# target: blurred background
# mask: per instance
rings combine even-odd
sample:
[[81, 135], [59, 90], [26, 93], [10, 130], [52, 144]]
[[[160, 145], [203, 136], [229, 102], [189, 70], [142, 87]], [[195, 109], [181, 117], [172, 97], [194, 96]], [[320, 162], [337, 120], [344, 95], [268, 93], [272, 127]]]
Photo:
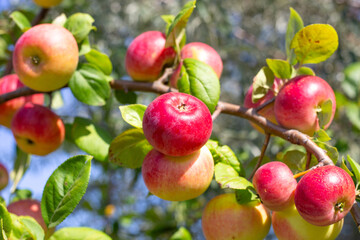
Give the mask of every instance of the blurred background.
[[[221, 56], [225, 67], [221, 78], [221, 100], [237, 104], [242, 104], [245, 92], [251, 84], [254, 76], [266, 62], [266, 58], [286, 59], [285, 52], [285, 35], [291, 6], [303, 17], [304, 26], [315, 23], [330, 23], [336, 30], [339, 36], [339, 48], [331, 58], [325, 62], [311, 66], [319, 76], [327, 80], [336, 92], [337, 102], [337, 113], [328, 133], [332, 137], [331, 144], [337, 148], [341, 157], [348, 154], [358, 162], [360, 153], [360, 97], [359, 93], [360, 79], [360, 25], [360, 0], [324, 0], [320, 1], [306, 0], [298, 1], [290, 0], [242, 0], [199, 0], [187, 26], [187, 42], [204, 42], [216, 49]], [[83, 199], [75, 211], [58, 227], [73, 226], [86, 226], [105, 231], [114, 239], [168, 239], [180, 226], [184, 226], [191, 232], [193, 239], [203, 240], [200, 217], [203, 207], [211, 198], [223, 192], [214, 181], [206, 193], [196, 199], [183, 202], [166, 202], [154, 196], [149, 196], [139, 171], [121, 168], [109, 163], [101, 163], [94, 161], [89, 186]], [[160, 16], [167, 14], [176, 14], [187, 1], [173, 0], [161, 0], [157, 1], [145, 0], [64, 0], [62, 4], [50, 10], [45, 20], [49, 22], [62, 13], [68, 16], [77, 12], [90, 13], [95, 20], [97, 31], [90, 33], [90, 40], [93, 45], [110, 56], [114, 67], [113, 74], [114, 79], [127, 78], [124, 65], [124, 59], [127, 47], [136, 36], [145, 31], [154, 30], [165, 31], [165, 23]], [[253, 158], [259, 155], [264, 136], [253, 129], [247, 121], [234, 117], [221, 115], [215, 120], [212, 138], [230, 146], [244, 164], [249, 164]], [[115, 137], [130, 126], [123, 121], [118, 108], [120, 104], [114, 97], [103, 107], [90, 107], [78, 102], [67, 88], [60, 91], [63, 100], [55, 102], [56, 112], [67, 122], [71, 122], [75, 116], [89, 117], [105, 128]], [[18, 189], [29, 189], [32, 193], [33, 198], [40, 200], [46, 180], [57, 167], [68, 158], [82, 152], [73, 145], [66, 141], [59, 150], [45, 157], [32, 156], [32, 160], [29, 168], [19, 185]], [[15, 10], [23, 11], [31, 20], [40, 10], [31, 0], [0, 0], [0, 33], [14, 28], [14, 24], [9, 20], [9, 14]], [[12, 169], [15, 156], [15, 142], [10, 130], [0, 125], [0, 162], [4, 163], [8, 169]], [[266, 154], [272, 161], [278, 159], [285, 150], [295, 147], [281, 139], [272, 138]], [[7, 47], [7, 43], [13, 41], [0, 34], [0, 72], [4, 71], [5, 65], [13, 46]], [[360, 239], [350, 213], [339, 239]], [[138, 102], [146, 105], [157, 95], [149, 93], [138, 93]], [[0, 193], [6, 201], [10, 201], [10, 186]], [[266, 239], [277, 239], [271, 231]]]

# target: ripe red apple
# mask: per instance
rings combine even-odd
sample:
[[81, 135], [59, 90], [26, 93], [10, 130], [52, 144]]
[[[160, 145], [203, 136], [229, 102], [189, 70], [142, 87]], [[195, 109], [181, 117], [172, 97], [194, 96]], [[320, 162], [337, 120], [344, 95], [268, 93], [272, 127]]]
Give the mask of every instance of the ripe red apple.
[[214, 167], [214, 162], [211, 154], [207, 147], [205, 146], [199, 150], [189, 155], [176, 157], [167, 156], [159, 152], [154, 149], [149, 152], [145, 158], [142, 167], [142, 176], [147, 187], [150, 192], [162, 199], [170, 201], [182, 201], [195, 198], [201, 195], [209, 186], [213, 177]]
[[65, 135], [65, 128], [61, 118], [49, 109], [43, 106], [27, 103], [14, 115], [11, 126], [12, 131], [18, 146], [25, 152], [38, 155], [46, 155], [56, 150], [63, 142]]
[[[33, 102], [31, 103], [42, 105], [44, 101], [44, 97], [43, 94], [35, 94], [33, 95], [24, 97], [20, 97], [7, 101], [0, 105], [0, 124], [10, 128], [12, 118], [16, 111], [20, 108], [27, 102]], [[3, 94], [14, 91], [24, 86], [18, 78], [16, 74], [11, 74], [4, 77], [0, 79], [0, 94]]]
[[294, 197], [294, 193], [298, 182], [294, 179], [293, 174], [287, 165], [282, 162], [274, 161], [275, 162], [270, 162], [263, 165], [255, 172], [252, 182], [264, 205], [271, 210], [276, 211], [280, 211], [285, 209], [293, 205]]
[[276, 211], [272, 213], [272, 224], [275, 234], [279, 240], [287, 240], [291, 239], [296, 240], [334, 240], [338, 236], [342, 229], [344, 220], [343, 219], [333, 224], [326, 226], [317, 226], [309, 223], [302, 218], [296, 209], [294, 204], [289, 208], [284, 211], [276, 212]]
[[40, 6], [44, 8], [49, 8], [55, 6], [56, 6], [62, 2], [62, 0], [33, 0], [34, 2], [35, 3]]
[[144, 114], [143, 121], [143, 130], [146, 138], [153, 147], [166, 155], [175, 156], [182, 156], [190, 154], [200, 149], [207, 141], [210, 137], [212, 130], [212, 119], [211, 114], [207, 107], [202, 101], [191, 95], [183, 93], [170, 92], [162, 95], [158, 97], [152, 102], [148, 106]]
[[[255, 103], [252, 101], [253, 85], [251, 85], [247, 92], [246, 91], [244, 102], [244, 107], [249, 108], [256, 108], [261, 105], [274, 98], [275, 97], [274, 92], [275, 91], [277, 92], [282, 84], [282, 80], [278, 78], [275, 78], [273, 85], [271, 90], [268, 91], [266, 95]], [[258, 114], [264, 117], [271, 122], [277, 124], [274, 111], [274, 103], [272, 103], [258, 111]], [[251, 122], [249, 123], [257, 130], [262, 133], [264, 133], [264, 130], [257, 125]]]
[[129, 75], [133, 80], [138, 81], [153, 81], [159, 78], [164, 68], [169, 65], [169, 66], [175, 61], [176, 53], [173, 47], [169, 47], [165, 48], [165, 44], [166, 40], [165, 34], [158, 31], [148, 31], [141, 34], [135, 38], [129, 46], [126, 53], [125, 62], [126, 70]]
[[[204, 43], [200, 42], [192, 42], [187, 44], [182, 48], [181, 53], [181, 59], [191, 58], [196, 59], [205, 63], [212, 67], [212, 68], [215, 72], [218, 78], [220, 79], [223, 68], [223, 64], [222, 60], [220, 56], [215, 49], [208, 45]], [[181, 66], [181, 62], [173, 74], [170, 79], [170, 85], [175, 88], [177, 88], [177, 82], [180, 74]]]
[[8, 184], [9, 180], [9, 174], [7, 169], [1, 162], [0, 164], [0, 190], [4, 189]]
[[14, 69], [22, 82], [27, 86], [35, 90], [47, 92], [61, 88], [67, 84], [77, 67], [79, 56], [77, 42], [71, 33], [63, 27], [52, 24], [41, 24], [33, 27], [27, 31], [20, 37], [16, 43], [13, 55], [13, 61]]
[[260, 202], [253, 202], [240, 205], [236, 200], [235, 193], [227, 193], [218, 196], [210, 200], [203, 211], [202, 218], [202, 229], [206, 239], [211, 240], [263, 240], [269, 232], [271, 221], [269, 212]]
[[342, 169], [336, 166], [323, 166], [315, 169], [304, 175], [299, 182], [295, 192], [295, 204], [298, 211], [303, 218], [310, 223], [320, 226], [330, 225], [343, 219], [350, 210], [355, 200], [355, 186], [353, 181], [349, 174]]
[[329, 126], [334, 116], [336, 108], [336, 104], [334, 92], [327, 82], [319, 77], [313, 76], [298, 76], [286, 83], [280, 90], [276, 98], [274, 110], [277, 122], [284, 127], [291, 129], [296, 129], [310, 136], [314, 134], [315, 131], [319, 130], [319, 121], [317, 115], [317, 111], [322, 103], [330, 99], [332, 102], [332, 112], [330, 121], [324, 126], [325, 130]]

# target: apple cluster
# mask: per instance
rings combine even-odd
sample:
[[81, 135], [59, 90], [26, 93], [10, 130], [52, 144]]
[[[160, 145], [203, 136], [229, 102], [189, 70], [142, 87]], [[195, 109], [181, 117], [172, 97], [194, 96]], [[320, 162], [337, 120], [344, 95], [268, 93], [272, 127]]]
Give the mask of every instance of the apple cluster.
[[147, 187], [151, 193], [165, 200], [174, 201], [182, 201], [198, 197], [209, 187], [213, 176], [214, 166], [212, 155], [209, 150], [205, 145], [210, 137], [212, 130], [212, 119], [211, 114], [206, 105], [201, 101], [192, 95], [181, 93], [171, 92], [160, 96], [150, 103], [144, 114], [142, 125], [145, 137], [154, 149], [147, 154], [142, 165], [142, 176]]

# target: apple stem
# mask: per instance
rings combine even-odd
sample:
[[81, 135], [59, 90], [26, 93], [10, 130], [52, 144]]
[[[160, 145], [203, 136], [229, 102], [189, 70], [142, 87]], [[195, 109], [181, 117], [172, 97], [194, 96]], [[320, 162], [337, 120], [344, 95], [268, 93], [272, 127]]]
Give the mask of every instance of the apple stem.
[[293, 177], [296, 179], [304, 175], [312, 170], [313, 169], [308, 169], [308, 170], [295, 174]]
[[336, 203], [335, 206], [335, 210], [338, 211], [343, 212], [344, 210], [344, 203], [342, 202], [338, 203]]
[[40, 61], [40, 58], [37, 56], [32, 56], [31, 59], [33, 64], [35, 65], [39, 65]]

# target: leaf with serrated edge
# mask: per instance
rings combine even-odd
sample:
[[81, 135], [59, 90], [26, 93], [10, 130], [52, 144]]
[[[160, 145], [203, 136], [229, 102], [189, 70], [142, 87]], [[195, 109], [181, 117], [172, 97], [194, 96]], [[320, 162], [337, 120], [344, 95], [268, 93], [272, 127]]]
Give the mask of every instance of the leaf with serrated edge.
[[44, 238], [45, 236], [44, 231], [43, 229], [35, 219], [31, 217], [27, 216], [20, 216], [19, 215], [18, 220], [25, 228], [32, 238], [32, 239], [37, 240], [45, 239]]
[[326, 153], [333, 162], [335, 164], [337, 163], [339, 156], [339, 154], [337, 148], [330, 145], [326, 143], [315, 140], [314, 141], [318, 146], [324, 150], [325, 150]]
[[321, 103], [319, 111], [318, 110], [317, 115], [319, 121], [319, 125], [322, 129], [323, 128], [328, 124], [331, 119], [332, 113], [332, 103], [331, 99], [329, 99]]
[[144, 113], [147, 107], [147, 106], [140, 104], [131, 104], [133, 105], [121, 106], [119, 107], [121, 114], [125, 122], [136, 128], [142, 128], [142, 122]]
[[289, 63], [293, 65], [296, 64], [296, 58], [293, 52], [290, 47], [291, 42], [294, 37], [296, 33], [304, 27], [303, 21], [300, 15], [292, 8], [290, 8], [290, 15], [287, 27], [286, 36], [285, 40], [287, 60], [289, 61]]
[[355, 175], [351, 172], [346, 164], [345, 159], [346, 158], [342, 157], [341, 164], [342, 165], [340, 165], [342, 169], [343, 169], [352, 177]]
[[245, 178], [240, 176], [238, 172], [232, 167], [228, 165], [221, 162], [215, 165], [215, 179], [219, 184], [222, 188], [241, 189], [245, 189], [250, 186], [251, 187], [253, 187], [251, 182], [250, 182]]
[[85, 193], [88, 185], [90, 174], [92, 156], [84, 155], [79, 155], [70, 158], [60, 165], [52, 174], [46, 183], [41, 202], [41, 210], [43, 218], [48, 228], [55, 227], [63, 221], [68, 215], [72, 213]]
[[325, 130], [321, 129], [317, 131], [314, 134], [314, 138], [319, 141], [324, 142], [330, 141], [331, 139], [328, 135]]
[[291, 78], [292, 72], [292, 66], [286, 61], [278, 59], [266, 59], [267, 64], [275, 76], [276, 77], [282, 79], [287, 79]]
[[76, 240], [112, 240], [109, 236], [102, 232], [98, 230], [86, 227], [64, 227], [55, 232], [49, 239], [50, 240], [63, 240], [67, 239]]
[[24, 32], [31, 28], [31, 24], [24, 14], [18, 11], [14, 11], [16, 12], [11, 13], [10, 17], [20, 29], [23, 33]]
[[273, 85], [275, 76], [269, 67], [264, 67], [257, 73], [258, 74], [254, 77], [253, 82], [252, 102], [255, 103], [266, 95], [266, 94], [272, 86]]
[[242, 204], [250, 204], [248, 203], [253, 202], [257, 203], [260, 202], [260, 199], [256, 193], [255, 188], [250, 186], [244, 189], [236, 189], [235, 194], [237, 203]]
[[113, 67], [109, 57], [105, 54], [94, 49], [91, 49], [87, 54], [86, 52], [85, 57], [88, 62], [97, 66], [104, 74], [109, 75], [112, 73]]
[[306, 155], [305, 153], [298, 150], [290, 150], [286, 152], [282, 160], [290, 169], [293, 173], [294, 174], [304, 171], [305, 171], [306, 165]]
[[75, 13], [68, 18], [64, 25], [64, 27], [70, 31], [74, 36], [77, 42], [79, 43], [83, 41], [89, 34], [91, 30], [97, 30], [95, 29], [97, 28], [92, 25], [95, 20], [93, 19], [91, 15], [84, 13]]
[[1, 228], [2, 232], [6, 233], [5, 234], [5, 237], [9, 237], [12, 229], [12, 220], [10, 215], [8, 211], [7, 210], [6, 206], [4, 204], [0, 204], [0, 210]]
[[360, 182], [360, 165], [355, 161], [348, 155], [347, 156], [347, 160], [349, 163], [351, 167], [352, 171], [354, 174], [357, 182]]

